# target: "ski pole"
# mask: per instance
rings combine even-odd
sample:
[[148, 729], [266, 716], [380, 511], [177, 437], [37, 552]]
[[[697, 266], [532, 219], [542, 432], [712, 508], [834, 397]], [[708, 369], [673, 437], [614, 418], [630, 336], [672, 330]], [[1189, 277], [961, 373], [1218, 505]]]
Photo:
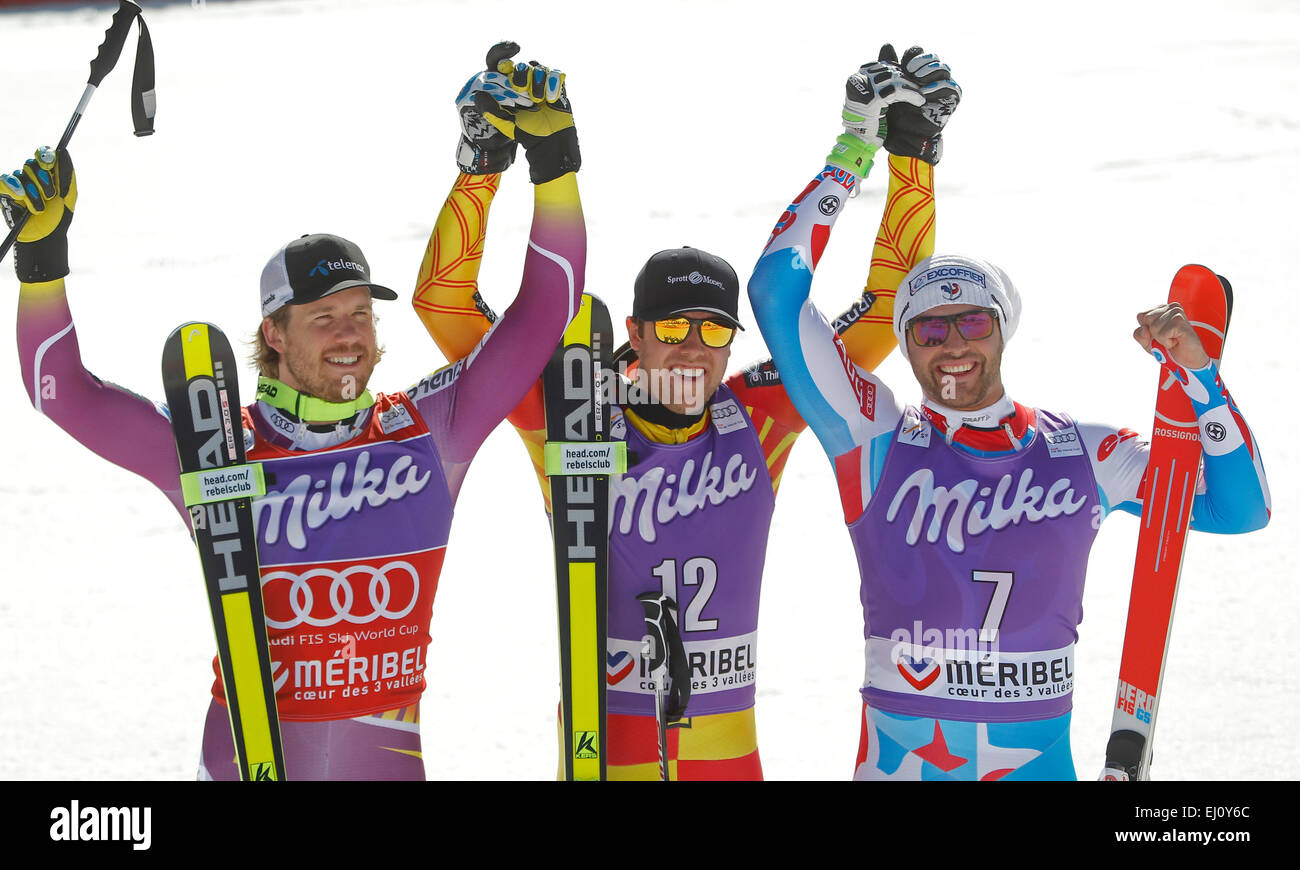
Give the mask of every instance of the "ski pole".
[[660, 591], [652, 591], [636, 596], [643, 606], [646, 634], [643, 639], [643, 654], [648, 672], [654, 682], [660, 770], [660, 781], [671, 781], [667, 727], [684, 716], [690, 698], [691, 683], [684, 646], [677, 623], [677, 605], [674, 599]]
[[[132, 23], [138, 19], [141, 27], [132, 90], [132, 106], [136, 136], [152, 134], [152, 120], [155, 112], [153, 56], [151, 41], [144, 23], [140, 6], [130, 0], [119, 0], [119, 8], [114, 14], [96, 55], [90, 64], [90, 75], [85, 89], [58, 144], [56, 152], [66, 147], [92, 96], [103, 79], [115, 66], [119, 58]], [[29, 211], [13, 216], [13, 226], [0, 247], [0, 260], [10, 250], [30, 215]]]

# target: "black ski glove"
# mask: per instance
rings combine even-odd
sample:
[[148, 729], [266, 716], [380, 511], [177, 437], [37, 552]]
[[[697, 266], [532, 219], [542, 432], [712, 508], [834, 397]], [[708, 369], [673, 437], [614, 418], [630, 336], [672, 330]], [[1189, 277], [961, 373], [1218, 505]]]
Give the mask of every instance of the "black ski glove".
[[[888, 132], [884, 144], [889, 153], [916, 158], [931, 164], [937, 164], [942, 156], [942, 130], [957, 107], [962, 95], [961, 87], [951, 78], [951, 69], [937, 57], [918, 46], [913, 46], [904, 52], [900, 65], [904, 76], [917, 87], [925, 98], [924, 105], [893, 104], [888, 108], [887, 121]], [[892, 46], [882, 46], [882, 57], [895, 55]]]

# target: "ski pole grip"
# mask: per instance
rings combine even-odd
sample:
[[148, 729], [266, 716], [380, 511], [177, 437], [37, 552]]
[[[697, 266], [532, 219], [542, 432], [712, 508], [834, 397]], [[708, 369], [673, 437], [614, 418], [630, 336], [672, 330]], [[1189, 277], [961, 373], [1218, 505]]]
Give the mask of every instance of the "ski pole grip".
[[136, 17], [142, 11], [140, 6], [130, 0], [119, 0], [119, 8], [114, 14], [96, 56], [91, 62], [88, 83], [97, 87], [116, 64], [120, 56], [131, 25]]

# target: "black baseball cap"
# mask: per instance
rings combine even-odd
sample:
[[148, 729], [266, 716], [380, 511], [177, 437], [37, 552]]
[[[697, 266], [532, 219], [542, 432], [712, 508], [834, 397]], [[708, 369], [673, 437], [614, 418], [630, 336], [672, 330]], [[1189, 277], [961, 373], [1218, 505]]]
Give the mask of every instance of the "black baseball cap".
[[733, 268], [720, 257], [692, 247], [685, 246], [658, 252], [649, 259], [635, 279], [632, 317], [646, 321], [660, 320], [690, 311], [705, 311], [738, 328], [743, 329], [738, 319], [739, 281]]
[[313, 302], [333, 293], [359, 286], [368, 286], [373, 299], [395, 300], [399, 297], [393, 290], [370, 282], [368, 264], [359, 247], [346, 239], [328, 234], [308, 234], [287, 244], [271, 258], [262, 272], [260, 297], [263, 316], [268, 316], [286, 305]]

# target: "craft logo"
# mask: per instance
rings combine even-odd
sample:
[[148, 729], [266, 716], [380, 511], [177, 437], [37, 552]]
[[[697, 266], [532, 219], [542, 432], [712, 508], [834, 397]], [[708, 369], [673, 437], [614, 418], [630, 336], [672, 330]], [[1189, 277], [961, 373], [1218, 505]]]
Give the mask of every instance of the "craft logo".
[[50, 811], [50, 839], [54, 841], [120, 841], [131, 842], [133, 850], [141, 851], [148, 850], [151, 845], [151, 807], [82, 807], [79, 801], [73, 799], [68, 807], [56, 807]]
[[954, 282], [940, 285], [940, 289], [942, 294], [945, 299], [951, 301], [959, 299], [961, 295], [961, 284]]
[[1227, 430], [1222, 424], [1212, 421], [1205, 426], [1204, 430], [1208, 438], [1215, 442], [1221, 442], [1227, 437]]
[[360, 272], [364, 277], [365, 271], [364, 266], [351, 260], [333, 260], [321, 259], [308, 273], [308, 278], [318, 274], [323, 277], [329, 277], [329, 273], [336, 270], [342, 270]]
[[820, 200], [818, 204], [818, 209], [823, 215], [830, 216], [834, 215], [838, 210], [840, 206], [840, 200], [838, 196], [832, 195], [827, 195]]

